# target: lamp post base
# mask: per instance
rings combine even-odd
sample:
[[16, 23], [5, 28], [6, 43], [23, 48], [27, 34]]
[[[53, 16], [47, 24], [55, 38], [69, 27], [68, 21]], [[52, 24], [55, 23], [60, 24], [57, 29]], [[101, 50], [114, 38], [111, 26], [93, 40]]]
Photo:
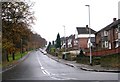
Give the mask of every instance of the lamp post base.
[[90, 66], [93, 66], [92, 62], [91, 64], [90, 62]]

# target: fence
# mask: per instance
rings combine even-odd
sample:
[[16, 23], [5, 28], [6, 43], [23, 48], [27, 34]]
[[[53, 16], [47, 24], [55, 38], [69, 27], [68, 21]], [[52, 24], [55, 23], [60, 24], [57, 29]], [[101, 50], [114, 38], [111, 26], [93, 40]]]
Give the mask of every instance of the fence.
[[[98, 51], [96, 51], [92, 52], [92, 56], [103, 56], [107, 55], [120, 53], [120, 47], [117, 48], [104, 50]], [[89, 56], [89, 52], [86, 52], [85, 55], [88, 56]]]

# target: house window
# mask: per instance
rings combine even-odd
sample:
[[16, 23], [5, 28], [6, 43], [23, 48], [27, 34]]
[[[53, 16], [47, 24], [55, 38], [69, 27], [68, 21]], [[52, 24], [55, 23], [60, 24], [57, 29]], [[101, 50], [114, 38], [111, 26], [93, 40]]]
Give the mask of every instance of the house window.
[[120, 23], [118, 26], [118, 30], [120, 33]]
[[119, 47], [119, 43], [117, 41], [116, 44], [115, 48]]
[[118, 27], [117, 29], [116, 27], [116, 33], [120, 32], [119, 31]]
[[120, 39], [116, 39], [115, 42], [115, 48], [118, 48], [120, 45]]
[[105, 41], [105, 48], [108, 48], [108, 41]]
[[108, 36], [108, 31], [104, 31], [104, 36]]
[[102, 44], [102, 48], [105, 48], [105, 45], [103, 41]]
[[111, 43], [109, 41], [109, 49], [111, 49]]
[[120, 48], [120, 40], [118, 40], [118, 45]]
[[120, 41], [120, 33], [118, 33], [118, 38]]

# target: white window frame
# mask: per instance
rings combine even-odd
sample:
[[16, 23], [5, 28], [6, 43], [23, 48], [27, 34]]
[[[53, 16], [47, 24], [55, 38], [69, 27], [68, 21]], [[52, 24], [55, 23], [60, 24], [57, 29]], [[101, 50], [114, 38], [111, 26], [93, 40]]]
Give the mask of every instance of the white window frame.
[[106, 41], [105, 42], [105, 48], [108, 48], [109, 46], [108, 42], [109, 43], [110, 42]]
[[109, 49], [111, 49], [111, 43], [109, 41]]
[[104, 31], [104, 36], [108, 36], [108, 31]]

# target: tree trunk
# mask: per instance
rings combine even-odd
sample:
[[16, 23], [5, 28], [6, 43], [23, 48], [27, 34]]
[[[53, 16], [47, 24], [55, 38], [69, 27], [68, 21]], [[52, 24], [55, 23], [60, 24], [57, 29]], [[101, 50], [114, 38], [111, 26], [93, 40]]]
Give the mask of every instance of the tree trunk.
[[9, 61], [8, 52], [6, 50], [6, 58], [9, 63]]
[[15, 60], [15, 52], [13, 52], [12, 55], [13, 60]]

